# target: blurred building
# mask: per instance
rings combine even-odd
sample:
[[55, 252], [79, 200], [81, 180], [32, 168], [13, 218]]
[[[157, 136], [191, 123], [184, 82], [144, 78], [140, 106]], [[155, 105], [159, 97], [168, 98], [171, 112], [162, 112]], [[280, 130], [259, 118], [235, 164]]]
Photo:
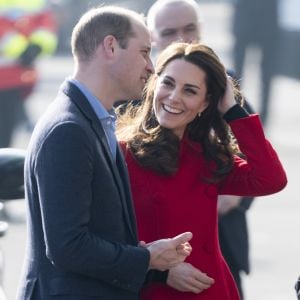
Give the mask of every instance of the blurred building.
[[280, 39], [280, 44], [278, 50], [279, 53], [278, 58], [278, 74], [296, 79], [300, 79], [300, 20], [299, 16], [300, 10], [300, 0], [279, 0], [279, 17]]
[[82, 14], [88, 9], [94, 7], [105, 4], [106, 5], [117, 5], [131, 9], [133, 9], [139, 12], [146, 14], [149, 8], [155, 0], [137, 0], [139, 1], [127, 0], [122, 1], [114, 0], [107, 0], [103, 1], [99, 0], [52, 0], [52, 8], [55, 13], [59, 29], [58, 30], [58, 47], [57, 52], [60, 53], [70, 54], [70, 44], [71, 34], [74, 26], [77, 22]]

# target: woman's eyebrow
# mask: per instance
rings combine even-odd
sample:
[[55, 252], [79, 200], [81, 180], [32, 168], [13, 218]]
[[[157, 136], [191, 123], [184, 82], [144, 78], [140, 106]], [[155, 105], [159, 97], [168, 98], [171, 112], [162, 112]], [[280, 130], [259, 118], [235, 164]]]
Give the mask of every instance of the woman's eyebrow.
[[195, 89], [200, 89], [200, 87], [196, 85], [192, 84], [185, 84], [185, 86], [190, 87], [197, 88]]

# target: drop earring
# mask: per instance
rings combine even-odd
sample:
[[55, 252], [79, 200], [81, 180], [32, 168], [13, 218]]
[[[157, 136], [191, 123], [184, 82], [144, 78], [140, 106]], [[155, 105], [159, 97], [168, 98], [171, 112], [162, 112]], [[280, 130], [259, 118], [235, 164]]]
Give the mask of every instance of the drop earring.
[[202, 112], [198, 112], [198, 114], [197, 114], [200, 119]]

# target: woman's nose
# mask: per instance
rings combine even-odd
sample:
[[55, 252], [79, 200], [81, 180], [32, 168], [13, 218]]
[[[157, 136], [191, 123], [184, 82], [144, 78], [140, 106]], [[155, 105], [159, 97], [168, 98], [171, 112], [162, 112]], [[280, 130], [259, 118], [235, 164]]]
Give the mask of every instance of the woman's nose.
[[181, 101], [180, 100], [180, 92], [176, 89], [175, 89], [171, 91], [169, 95], [169, 100], [173, 102]]

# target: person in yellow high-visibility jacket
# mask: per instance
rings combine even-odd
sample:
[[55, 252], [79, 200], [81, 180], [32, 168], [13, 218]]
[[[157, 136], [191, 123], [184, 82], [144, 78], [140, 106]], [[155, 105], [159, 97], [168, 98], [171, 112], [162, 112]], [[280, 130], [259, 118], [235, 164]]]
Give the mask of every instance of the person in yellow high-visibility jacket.
[[34, 64], [37, 57], [46, 54], [53, 54], [56, 48], [57, 43], [55, 19], [47, 1], [41, 0], [0, 0], [0, 147], [7, 147], [11, 145], [14, 129], [21, 119], [25, 119], [24, 101], [31, 92], [36, 84], [38, 77]]

